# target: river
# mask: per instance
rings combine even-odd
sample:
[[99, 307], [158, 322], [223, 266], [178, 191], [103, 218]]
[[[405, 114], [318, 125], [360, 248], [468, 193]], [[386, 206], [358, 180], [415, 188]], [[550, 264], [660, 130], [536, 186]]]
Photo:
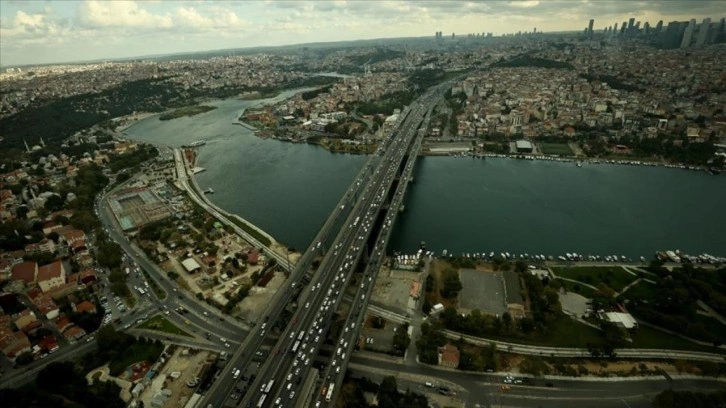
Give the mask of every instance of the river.
[[[451, 252], [507, 252], [553, 255], [569, 252], [606, 255], [651, 256], [655, 250], [679, 249], [687, 253], [726, 255], [726, 177], [685, 170], [648, 167], [584, 164], [581, 168], [569, 163], [491, 158], [481, 159], [442, 157], [426, 157], [419, 160], [414, 183], [410, 186], [405, 211], [398, 219], [389, 250], [415, 251], [422, 240], [437, 252], [447, 249]], [[243, 109], [288, 98], [295, 91], [287, 91], [275, 98], [263, 101], [243, 101], [231, 99], [209, 102], [218, 109], [194, 116], [165, 121], [152, 117], [125, 130], [130, 138], [170, 146], [179, 146], [203, 139], [208, 142], [201, 149], [197, 165], [207, 168], [196, 177], [201, 188], [214, 188], [215, 194], [211, 198], [217, 205], [254, 223], [282, 242], [297, 249], [306, 248], [367, 158], [362, 156], [334, 154], [316, 146], [258, 139], [251, 131], [233, 123]]]

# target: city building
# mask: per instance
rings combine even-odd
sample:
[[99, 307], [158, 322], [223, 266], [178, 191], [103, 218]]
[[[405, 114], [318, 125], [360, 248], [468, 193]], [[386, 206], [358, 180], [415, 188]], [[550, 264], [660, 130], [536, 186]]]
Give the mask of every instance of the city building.
[[516, 150], [519, 153], [532, 153], [534, 148], [533, 147], [532, 143], [526, 140], [518, 140], [515, 142]]
[[37, 278], [38, 272], [38, 266], [36, 262], [32, 261], [25, 261], [12, 267], [11, 274], [11, 281], [22, 281], [26, 286], [35, 282]]
[[696, 41], [696, 46], [703, 46], [708, 44], [710, 39], [709, 35], [709, 31], [711, 27], [711, 18], [704, 18], [699, 28], [698, 35]]
[[58, 260], [56, 261], [38, 268], [37, 277], [37, 281], [40, 288], [44, 293], [48, 292], [55, 288], [62, 286], [66, 283], [66, 272], [64, 267], [62, 261]]
[[460, 352], [456, 346], [450, 344], [446, 344], [438, 349], [438, 365], [445, 367], [452, 368], [457, 368], [459, 364], [460, 358]]
[[685, 48], [690, 46], [692, 41], [694, 32], [696, 28], [696, 21], [695, 19], [691, 19], [686, 28], [684, 33], [680, 47]]

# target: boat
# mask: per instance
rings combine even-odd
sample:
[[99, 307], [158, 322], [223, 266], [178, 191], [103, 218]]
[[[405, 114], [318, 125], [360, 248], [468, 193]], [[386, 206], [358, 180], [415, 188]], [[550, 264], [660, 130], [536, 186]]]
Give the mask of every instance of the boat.
[[209, 188], [203, 192], [205, 193], [203, 194], [214, 194], [214, 191], [211, 187]]
[[193, 142], [188, 146], [193, 147], [198, 147], [202, 146], [206, 144], [206, 141], [204, 140], [200, 140], [198, 141]]

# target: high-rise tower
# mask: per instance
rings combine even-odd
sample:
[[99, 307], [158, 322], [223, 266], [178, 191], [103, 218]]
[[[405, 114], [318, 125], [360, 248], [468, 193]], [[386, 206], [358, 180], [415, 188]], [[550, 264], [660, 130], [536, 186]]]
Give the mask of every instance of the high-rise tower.
[[680, 48], [685, 48], [690, 46], [692, 40], [696, 25], [696, 21], [695, 19], [691, 19], [686, 28], [683, 37]]

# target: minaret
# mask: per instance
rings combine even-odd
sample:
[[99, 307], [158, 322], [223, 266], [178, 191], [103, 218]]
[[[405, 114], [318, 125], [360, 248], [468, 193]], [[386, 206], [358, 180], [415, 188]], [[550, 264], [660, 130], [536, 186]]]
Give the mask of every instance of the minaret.
[[24, 138], [24, 143], [27, 153], [30, 153], [31, 151], [28, 145], [26, 140]]

